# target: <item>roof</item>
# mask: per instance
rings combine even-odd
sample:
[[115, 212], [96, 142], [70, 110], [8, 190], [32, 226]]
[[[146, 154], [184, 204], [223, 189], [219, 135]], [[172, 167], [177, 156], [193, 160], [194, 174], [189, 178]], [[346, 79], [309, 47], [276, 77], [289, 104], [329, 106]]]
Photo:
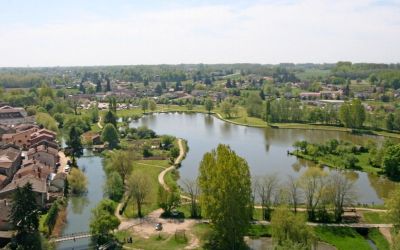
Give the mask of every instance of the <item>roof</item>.
[[0, 189], [0, 194], [12, 191], [18, 188], [18, 187], [22, 187], [26, 185], [27, 183], [31, 183], [34, 192], [43, 193], [47, 193], [47, 181], [44, 179], [39, 178], [32, 175], [27, 175], [20, 178], [16, 179], [15, 179], [1, 190]]
[[20, 150], [8, 145], [6, 145], [6, 146], [0, 149], [0, 167], [4, 167], [8, 168], [11, 167], [12, 163], [16, 161], [19, 156], [21, 155], [21, 151]]
[[0, 187], [1, 185], [8, 177], [4, 175], [0, 174]]
[[51, 147], [47, 147], [46, 145], [40, 145], [36, 147], [34, 147], [29, 149], [27, 154], [28, 156], [34, 154], [38, 152], [45, 152], [51, 154], [55, 156], [58, 156], [58, 150]]
[[47, 178], [53, 171], [52, 167], [46, 166], [38, 162], [34, 161], [33, 164], [26, 165], [26, 166], [18, 170], [14, 176], [14, 179], [18, 179], [23, 177], [27, 175], [31, 175], [36, 176], [43, 179], [47, 179]]

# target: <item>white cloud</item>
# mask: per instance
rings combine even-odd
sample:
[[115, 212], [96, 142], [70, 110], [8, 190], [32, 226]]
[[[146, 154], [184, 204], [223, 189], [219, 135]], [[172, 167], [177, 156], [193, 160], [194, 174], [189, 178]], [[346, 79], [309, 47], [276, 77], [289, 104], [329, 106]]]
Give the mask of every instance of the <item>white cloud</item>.
[[127, 15], [112, 19], [90, 15], [67, 21], [38, 26], [30, 25], [19, 25], [0, 27], [0, 66], [27, 66], [86, 65], [184, 63], [220, 63], [249, 62], [268, 63], [291, 62], [333, 62], [341, 60], [376, 62], [400, 62], [400, 21], [399, 8], [392, 5], [377, 5], [372, 1], [353, 0], [349, 1], [342, 0], [334, 1], [303, 0], [281, 4], [267, 3], [259, 3], [240, 9], [227, 5], [214, 5], [139, 12], [133, 10]]

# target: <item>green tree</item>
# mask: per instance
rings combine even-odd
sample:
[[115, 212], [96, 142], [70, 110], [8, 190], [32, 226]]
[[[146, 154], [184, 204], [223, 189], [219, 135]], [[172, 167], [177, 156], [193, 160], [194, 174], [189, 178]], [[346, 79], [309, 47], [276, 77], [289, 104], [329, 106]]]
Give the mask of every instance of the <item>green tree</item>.
[[92, 215], [90, 223], [90, 231], [95, 237], [99, 244], [105, 243], [110, 236], [111, 231], [119, 227], [120, 222], [114, 214], [116, 207], [116, 203], [110, 200], [106, 199], [100, 202], [97, 207], [92, 210]]
[[158, 205], [164, 210], [163, 215], [163, 216], [167, 217], [171, 216], [171, 212], [178, 207], [179, 207], [180, 203], [180, 195], [178, 190], [176, 189], [169, 190], [165, 190], [163, 186], [159, 186], [158, 195]]
[[132, 172], [133, 168], [133, 163], [136, 158], [137, 158], [136, 154], [132, 154], [131, 152], [119, 150], [115, 150], [110, 152], [107, 156], [106, 165], [106, 171], [109, 173], [116, 171], [121, 177], [123, 181], [123, 183], [125, 183], [126, 177]]
[[73, 165], [76, 166], [76, 158], [82, 156], [83, 152], [83, 148], [81, 140], [81, 134], [82, 134], [81, 130], [77, 128], [74, 126], [72, 126], [69, 132], [69, 134], [68, 138], [66, 142], [67, 145], [70, 149], [70, 154], [72, 157]]
[[256, 117], [261, 117], [263, 112], [263, 103], [261, 97], [257, 93], [253, 92], [251, 92], [246, 101], [246, 107], [247, 113], [249, 116]]
[[114, 148], [118, 146], [119, 141], [119, 137], [118, 132], [114, 125], [110, 123], [109, 123], [105, 125], [101, 136], [103, 142], [108, 142], [109, 144], [109, 148]]
[[133, 172], [131, 176], [129, 178], [127, 184], [127, 191], [131, 199], [133, 199], [136, 204], [138, 213], [138, 217], [142, 217], [143, 216], [142, 211], [142, 206], [149, 193], [151, 189], [150, 183], [151, 183], [149, 178], [148, 175], [142, 174], [144, 173]]
[[311, 249], [314, 242], [314, 236], [312, 231], [310, 227], [306, 225], [306, 219], [301, 215], [296, 215], [287, 208], [285, 207], [278, 207], [272, 214], [271, 220], [272, 236], [273, 242], [278, 246], [284, 246], [289, 243], [298, 244], [299, 248], [297, 249]]
[[400, 179], [400, 144], [396, 144], [398, 145], [394, 145], [387, 147], [387, 148], [384, 155], [383, 161], [383, 165], [386, 173], [389, 178], [396, 180]]
[[388, 209], [388, 217], [389, 219], [393, 224], [396, 230], [400, 230], [400, 187], [397, 187], [397, 188], [393, 190], [389, 193], [388, 197], [385, 201], [385, 204]]
[[109, 112], [108, 110], [104, 117], [104, 124], [108, 124], [109, 123], [115, 126], [116, 128], [117, 124], [117, 117], [114, 112], [113, 113], [110, 109]]
[[146, 113], [146, 110], [149, 109], [149, 100], [146, 98], [145, 98], [140, 101], [140, 105], [143, 111], [143, 113]]
[[28, 183], [25, 186], [17, 188], [13, 196], [12, 206], [11, 207], [10, 220], [17, 232], [15, 239], [16, 243], [20, 249], [40, 249], [40, 238], [38, 233], [39, 221], [39, 215], [40, 211], [36, 203], [36, 199], [35, 195], [33, 191], [32, 184]]
[[87, 191], [87, 178], [83, 172], [78, 168], [72, 168], [70, 173], [67, 178], [70, 191], [74, 194], [81, 194]]
[[204, 103], [205, 108], [207, 111], [209, 115], [214, 107], [214, 105], [211, 99], [207, 98]]
[[342, 122], [344, 126], [350, 128], [354, 127], [354, 125], [352, 116], [351, 107], [349, 103], [343, 103], [339, 110], [339, 118], [341, 122]]
[[390, 130], [394, 130], [395, 128], [395, 118], [393, 113], [389, 113], [386, 117], [385, 124], [386, 122], [386, 129]]
[[155, 111], [157, 107], [157, 106], [156, 102], [152, 99], [151, 98], [148, 102], [149, 109], [152, 111]]
[[227, 100], [223, 101], [220, 105], [220, 108], [222, 113], [225, 114], [226, 117], [230, 118], [232, 114], [233, 105], [228, 101]]
[[120, 201], [123, 196], [124, 192], [124, 184], [120, 174], [118, 172], [114, 171], [109, 174], [109, 175], [106, 182], [105, 190], [107, 194], [110, 199], [116, 201]]
[[216, 150], [205, 154], [200, 164], [198, 181], [201, 191], [200, 200], [202, 209], [206, 217], [210, 218], [217, 237], [213, 243], [214, 249], [240, 249], [244, 247], [243, 237], [247, 231], [252, 215], [253, 207], [252, 198], [251, 183], [249, 167], [246, 161], [240, 157], [226, 145], [219, 145]]
[[365, 122], [366, 117], [366, 113], [364, 108], [360, 100], [358, 99], [353, 99], [351, 106], [352, 115], [354, 118], [354, 124], [355, 128], [360, 128], [362, 127], [364, 122]]

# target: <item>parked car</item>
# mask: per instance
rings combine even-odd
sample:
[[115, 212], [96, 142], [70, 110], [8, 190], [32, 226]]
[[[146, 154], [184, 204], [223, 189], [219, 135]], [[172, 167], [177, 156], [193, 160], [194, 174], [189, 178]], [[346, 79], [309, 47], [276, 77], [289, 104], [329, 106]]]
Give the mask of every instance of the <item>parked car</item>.
[[155, 230], [157, 231], [161, 231], [163, 228], [162, 223], [157, 223], [155, 226]]

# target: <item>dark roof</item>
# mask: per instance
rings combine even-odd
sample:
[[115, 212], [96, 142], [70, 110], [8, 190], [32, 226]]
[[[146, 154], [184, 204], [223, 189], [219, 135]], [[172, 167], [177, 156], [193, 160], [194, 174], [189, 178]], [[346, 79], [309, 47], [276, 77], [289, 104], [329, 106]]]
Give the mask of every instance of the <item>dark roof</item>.
[[14, 180], [1, 190], [0, 189], [0, 194], [15, 190], [18, 187], [22, 187], [26, 185], [27, 183], [31, 183], [34, 192], [43, 193], [47, 193], [47, 181], [45, 180], [32, 175], [27, 175], [20, 178]]

